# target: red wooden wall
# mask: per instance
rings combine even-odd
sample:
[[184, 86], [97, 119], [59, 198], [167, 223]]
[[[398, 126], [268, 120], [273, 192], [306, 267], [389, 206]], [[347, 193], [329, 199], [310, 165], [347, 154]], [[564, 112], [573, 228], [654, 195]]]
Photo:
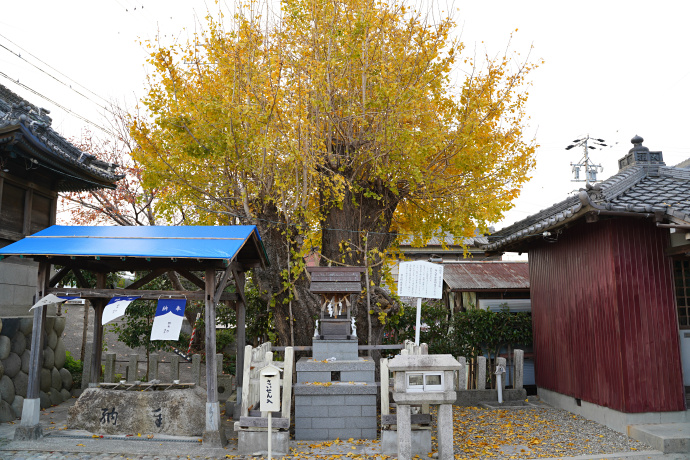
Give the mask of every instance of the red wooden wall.
[[539, 387], [547, 389], [627, 413], [685, 410], [685, 402], [671, 260], [663, 253], [669, 243], [668, 230], [658, 228], [649, 220], [618, 218], [594, 223], [582, 222], [563, 232], [555, 243], [541, 242], [529, 251], [536, 380]]

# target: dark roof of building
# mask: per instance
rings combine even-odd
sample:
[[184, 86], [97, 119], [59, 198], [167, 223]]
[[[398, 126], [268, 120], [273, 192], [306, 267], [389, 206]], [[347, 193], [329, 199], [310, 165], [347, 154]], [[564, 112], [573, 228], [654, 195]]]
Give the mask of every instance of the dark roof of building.
[[690, 169], [683, 167], [668, 167], [663, 164], [661, 152], [651, 152], [642, 145], [643, 139], [637, 136], [633, 139], [634, 148], [619, 163], [621, 170], [607, 180], [584, 189], [580, 189], [576, 194], [491, 235], [490, 242], [484, 248], [489, 251], [525, 250], [525, 241], [537, 237], [544, 237], [544, 232], [552, 232], [589, 214], [594, 216], [605, 215], [648, 217], [683, 225], [690, 223]]
[[77, 148], [51, 128], [52, 119], [48, 115], [49, 111], [31, 104], [4, 86], [0, 85], [0, 150], [11, 151], [14, 156], [21, 156], [33, 163], [63, 175], [62, 179], [57, 184], [57, 191], [78, 191], [99, 188], [115, 188], [115, 182], [125, 176], [116, 174], [117, 165], [105, 162]]
[[464, 262], [444, 264], [444, 281], [452, 291], [474, 291], [489, 290], [530, 289], [528, 262], [484, 261], [479, 262]]
[[[434, 235], [422, 246], [412, 246], [413, 239], [408, 237], [401, 242], [400, 247], [403, 251], [410, 250], [420, 249], [441, 248], [445, 245], [449, 249], [465, 246], [469, 248], [478, 248], [488, 243], [489, 239], [485, 236], [477, 233], [474, 237], [457, 239], [449, 233], [442, 235]], [[489, 231], [493, 232], [493, 227], [489, 227]]]

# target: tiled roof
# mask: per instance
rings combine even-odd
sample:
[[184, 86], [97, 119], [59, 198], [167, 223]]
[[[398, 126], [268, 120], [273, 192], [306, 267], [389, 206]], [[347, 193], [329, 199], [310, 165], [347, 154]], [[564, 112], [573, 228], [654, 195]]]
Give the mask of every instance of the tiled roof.
[[528, 262], [509, 262], [487, 261], [485, 262], [465, 262], [444, 264], [444, 281], [451, 290], [459, 291], [497, 290], [516, 289], [530, 289]]
[[[116, 174], [117, 165], [101, 161], [94, 156], [79, 149], [73, 145], [51, 128], [52, 119], [48, 115], [49, 111], [31, 104], [4, 86], [0, 85], [0, 133], [16, 131], [22, 131], [27, 141], [47, 155], [51, 161], [63, 165], [68, 165], [72, 168], [83, 172], [84, 177], [73, 179], [83, 179], [78, 186], [75, 180], [70, 181], [73, 187], [84, 189], [107, 186], [114, 187], [114, 183], [125, 176]], [[88, 178], [96, 179], [100, 184], [89, 183]]]
[[[626, 167], [610, 178], [586, 189], [582, 189], [574, 195], [512, 225], [492, 234], [489, 238], [491, 242], [484, 247], [489, 251], [500, 250], [527, 238], [541, 235], [545, 232], [561, 226], [570, 221], [584, 217], [589, 212], [599, 213], [614, 212], [645, 214], [650, 217], [656, 214], [672, 222], [680, 224], [690, 224], [690, 169], [683, 167], [668, 167], [661, 164], [648, 164], [639, 162]], [[642, 138], [636, 138], [640, 141], [632, 151], [640, 148]], [[661, 152], [651, 152], [660, 157]]]

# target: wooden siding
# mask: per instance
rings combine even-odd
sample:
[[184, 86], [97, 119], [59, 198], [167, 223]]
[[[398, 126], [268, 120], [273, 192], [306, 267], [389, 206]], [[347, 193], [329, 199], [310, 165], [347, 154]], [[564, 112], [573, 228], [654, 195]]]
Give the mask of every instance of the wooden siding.
[[685, 403], [671, 260], [663, 253], [669, 243], [668, 230], [656, 228], [649, 220], [619, 218], [593, 223], [582, 222], [562, 233], [556, 243], [543, 242], [530, 249], [529, 258], [537, 386], [627, 413], [685, 410]]

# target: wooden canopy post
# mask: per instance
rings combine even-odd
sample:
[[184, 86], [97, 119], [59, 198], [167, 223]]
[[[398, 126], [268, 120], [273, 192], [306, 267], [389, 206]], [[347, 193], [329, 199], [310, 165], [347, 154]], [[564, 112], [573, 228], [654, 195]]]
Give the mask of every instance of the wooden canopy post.
[[237, 387], [237, 397], [236, 404], [240, 407], [242, 400], [242, 396], [243, 374], [242, 370], [244, 367], [244, 350], [246, 343], [246, 302], [244, 290], [245, 282], [245, 272], [233, 269], [233, 276], [235, 283], [237, 295], [236, 310], [236, 364], [235, 368]]
[[[48, 307], [44, 305], [34, 309], [33, 320], [27, 394], [23, 404], [22, 415], [20, 426], [15, 431], [15, 440], [33, 440], [41, 438], [43, 434], [40, 424], [40, 380], [43, 358], [44, 336], [44, 326]], [[49, 281], [50, 263], [40, 262], [38, 268], [37, 287], [34, 303], [45, 296]]]
[[[92, 303], [94, 310], [94, 328], [92, 352], [89, 387], [97, 387], [100, 379], [103, 337], [103, 332], [102, 319], [104, 308], [107, 303], [107, 299], [92, 299]], [[104, 289], [106, 286], [106, 274], [101, 272], [96, 272], [96, 289]]]
[[[207, 268], [205, 271], [205, 330], [206, 372], [207, 394], [206, 413], [205, 430], [203, 434], [203, 444], [212, 447], [223, 447], [227, 443], [224, 432], [221, 427], [220, 406], [218, 399], [217, 388], [216, 339], [216, 308], [217, 302], [220, 297], [220, 292], [216, 300], [215, 269]], [[221, 285], [224, 281], [225, 280], [221, 280]]]

